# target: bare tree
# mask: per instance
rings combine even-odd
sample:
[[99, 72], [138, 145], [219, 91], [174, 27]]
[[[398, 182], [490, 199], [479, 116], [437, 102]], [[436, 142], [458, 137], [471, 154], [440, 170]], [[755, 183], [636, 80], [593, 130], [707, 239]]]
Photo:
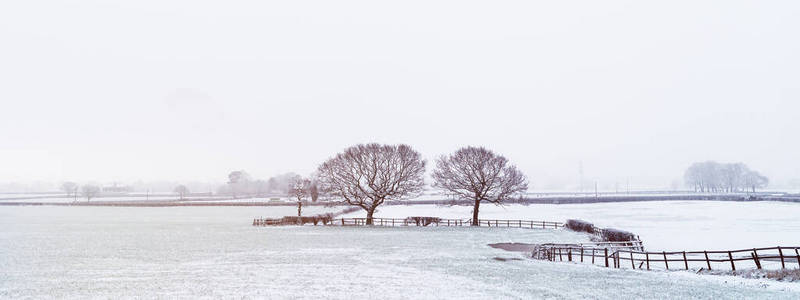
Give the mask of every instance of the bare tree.
[[67, 197], [69, 197], [77, 193], [78, 186], [76, 183], [72, 182], [63, 182], [61, 186], [61, 190], [65, 192]]
[[234, 199], [238, 197], [236, 196], [241, 193], [246, 193], [251, 178], [248, 173], [242, 170], [234, 171], [228, 174], [229, 179], [228, 184], [230, 187], [230, 191]]
[[181, 200], [183, 200], [186, 194], [187, 195], [189, 193], [189, 189], [184, 185], [179, 185], [174, 188], [173, 192], [179, 194], [180, 201]]
[[309, 187], [309, 192], [312, 202], [317, 202], [318, 199], [320, 194], [319, 191], [318, 184], [315, 180], [314, 182], [311, 182], [311, 184]]
[[92, 197], [93, 198], [97, 196], [100, 192], [101, 189], [98, 186], [94, 185], [85, 185], [81, 187], [81, 189], [83, 196], [87, 198], [87, 201], [90, 201]]
[[259, 179], [253, 182], [253, 191], [255, 196], [257, 197], [261, 197], [268, 192], [268, 186], [267, 181], [266, 181]]
[[514, 166], [509, 164], [506, 158], [482, 147], [464, 147], [449, 156], [441, 156], [436, 162], [436, 168], [433, 173], [434, 187], [441, 188], [457, 197], [474, 200], [472, 226], [479, 226], [478, 218], [480, 203], [485, 202], [500, 204], [517, 194], [525, 192], [528, 187], [527, 178]]
[[761, 188], [767, 185], [768, 179], [757, 172], [752, 170], [746, 165], [742, 163], [720, 163], [713, 161], [693, 163], [684, 173], [684, 179], [687, 185], [693, 186], [696, 192], [707, 192], [712, 193], [723, 192], [727, 192], [731, 193], [744, 191], [751, 189]]
[[308, 196], [310, 191], [311, 181], [298, 175], [293, 178], [292, 182], [288, 188], [291, 197], [293, 197], [296, 199], [298, 207], [298, 217], [302, 216], [301, 215], [302, 206], [304, 199]]
[[743, 175], [743, 185], [745, 189], [751, 189], [754, 194], [757, 188], [763, 188], [767, 186], [770, 180], [756, 171], [749, 171]]
[[424, 175], [426, 162], [422, 159], [420, 154], [407, 145], [382, 145], [373, 143], [356, 145], [348, 148], [322, 164], [318, 169], [318, 178], [322, 189], [330, 192], [332, 196], [341, 197], [343, 202], [347, 204], [360, 207], [367, 212], [366, 225], [373, 225], [373, 215], [377, 207], [389, 200], [398, 200], [419, 195], [424, 187]]

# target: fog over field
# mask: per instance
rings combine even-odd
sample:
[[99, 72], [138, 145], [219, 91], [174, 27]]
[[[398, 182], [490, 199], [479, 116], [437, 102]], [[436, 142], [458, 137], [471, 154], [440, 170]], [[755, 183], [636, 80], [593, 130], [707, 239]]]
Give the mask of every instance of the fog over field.
[[0, 299], [152, 298], [189, 299], [800, 299], [800, 38], [800, 2], [784, 0], [572, 1], [386, 1], [33, 0], [0, 2]]
[[258, 179], [286, 172], [311, 173], [321, 161], [350, 145], [364, 142], [409, 143], [431, 160], [465, 145], [486, 145], [508, 157], [531, 178], [535, 189], [578, 189], [581, 163], [586, 180], [608, 190], [628, 182], [635, 187], [666, 188], [681, 178], [683, 170], [695, 161], [744, 162], [771, 178], [773, 188], [800, 186], [797, 158], [800, 107], [798, 39], [800, 5], [793, 1], [675, 1], [660, 3], [622, 1], [530, 2], [407, 1], [398, 3], [304, 1], [292, 2], [235, 1], [223, 4], [209, 1], [6, 1], [0, 4], [0, 102], [0, 182], [30, 185], [32, 181], [125, 182], [168, 180], [221, 183], [230, 170], [245, 169]]

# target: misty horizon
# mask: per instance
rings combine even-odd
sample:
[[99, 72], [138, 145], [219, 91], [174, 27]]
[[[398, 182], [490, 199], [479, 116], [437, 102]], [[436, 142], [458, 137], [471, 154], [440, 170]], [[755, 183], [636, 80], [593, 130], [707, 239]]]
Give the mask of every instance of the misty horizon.
[[[585, 179], [607, 187], [627, 182], [640, 187], [671, 187], [692, 163], [702, 161], [743, 162], [772, 179], [770, 187], [797, 187], [800, 177], [797, 159], [800, 105], [798, 42], [794, 37], [799, 6], [786, 3], [728, 3], [725, 10], [706, 2], [683, 10], [681, 5], [642, 3], [582, 3], [578, 8], [565, 3], [514, 3], [513, 8], [456, 2], [430, 3], [423, 11], [404, 6], [355, 1], [336, 4], [315, 1], [313, 10], [300, 3], [241, 3], [223, 7], [193, 2], [191, 6], [179, 1], [104, 4], [91, 3], [69, 4], [52, 1], [46, 10], [28, 2], [6, 3], [0, 11], [0, 37], [6, 43], [0, 50], [0, 78], [5, 84], [0, 93], [5, 109], [0, 111], [0, 183], [31, 184], [38, 182], [222, 182], [231, 170], [245, 170], [258, 179], [292, 171], [307, 176], [323, 161], [350, 145], [372, 142], [411, 145], [429, 162], [462, 146], [486, 146], [506, 156], [530, 178], [532, 190], [577, 186], [581, 164]], [[359, 13], [366, 5], [372, 13]]]

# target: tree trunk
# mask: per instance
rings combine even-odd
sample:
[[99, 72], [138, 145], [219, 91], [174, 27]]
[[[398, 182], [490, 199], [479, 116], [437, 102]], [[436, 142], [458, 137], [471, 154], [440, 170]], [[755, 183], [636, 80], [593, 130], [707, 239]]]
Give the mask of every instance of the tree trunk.
[[473, 212], [472, 224], [470, 225], [475, 226], [479, 226], [478, 218], [479, 212], [480, 200], [475, 200]]
[[298, 217], [301, 217], [302, 202], [298, 201]]
[[366, 225], [373, 225], [373, 216], [375, 208], [374, 207], [367, 210]]

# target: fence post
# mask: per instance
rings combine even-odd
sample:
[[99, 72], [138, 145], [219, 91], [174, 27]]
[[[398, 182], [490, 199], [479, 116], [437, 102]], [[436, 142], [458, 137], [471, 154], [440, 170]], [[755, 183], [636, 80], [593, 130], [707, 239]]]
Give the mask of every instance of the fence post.
[[667, 270], [669, 270], [668, 262], [667, 257], [665, 251], [662, 251], [662, 252], [664, 259], [665, 265]]
[[732, 255], [731, 251], [728, 251], [729, 257], [731, 264], [732, 270], [735, 271], [736, 269], [735, 270], [735, 265]]
[[572, 247], [570, 247], [569, 246], [567, 255], [568, 257], [568, 261], [572, 262], [570, 261], [572, 261], [572, 257], [571, 253]]
[[707, 251], [704, 250], [704, 253], [708, 268], [708, 270], [711, 270], [710, 260], [709, 259]]
[[580, 261], [583, 262], [584, 262], [584, 252], [583, 254], [584, 250], [582, 246], [581, 248], [580, 251], [581, 249]]
[[632, 267], [632, 269], [636, 269], [635, 266], [633, 257], [633, 253], [631, 250], [630, 255], [630, 256]]
[[785, 269], [785, 263], [784, 258], [781, 247], [779, 246], [777, 247], [779, 254], [782, 266], [782, 269]]
[[761, 265], [757, 252], [757, 251], [754, 247], [753, 252], [751, 255], [753, 258], [755, 262], [758, 269], [761, 269]]
[[604, 251], [605, 263], [605, 267], [609, 267], [608, 258], [608, 248], [605, 248]]
[[796, 256], [796, 260], [798, 263], [799, 266], [800, 264], [800, 253], [798, 253], [798, 249], [796, 248], [795, 247]]
[[646, 260], [647, 270], [650, 270], [649, 256], [649, 252], [645, 252], [646, 256]]
[[688, 270], [688, 261], [686, 256], [686, 252], [684, 250], [683, 252], [683, 256], [685, 264], [685, 269]]
[[563, 261], [563, 258], [561, 254], [561, 248], [558, 248], [559, 257], [559, 261]]

